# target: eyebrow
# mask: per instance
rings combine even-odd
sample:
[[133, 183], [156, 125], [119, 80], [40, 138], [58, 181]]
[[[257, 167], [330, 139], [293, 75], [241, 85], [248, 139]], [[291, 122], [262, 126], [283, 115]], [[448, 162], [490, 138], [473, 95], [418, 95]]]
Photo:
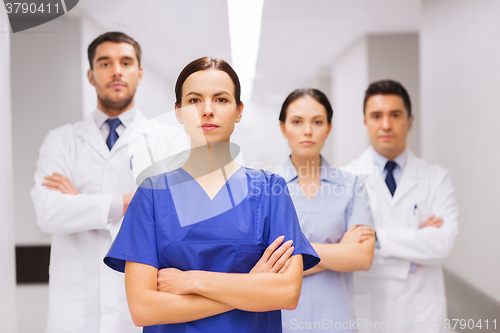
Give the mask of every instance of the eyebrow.
[[[108, 60], [111, 58], [108, 56], [102, 56], [104, 57], [100, 57], [95, 61], [98, 62], [104, 60]], [[119, 59], [132, 60], [133, 62], [134, 58], [130, 56], [124, 56]]]
[[[216, 93], [212, 96], [219, 96], [224, 94], [231, 95], [227, 92], [225, 91], [221, 91]], [[203, 95], [199, 93], [195, 92], [189, 92], [186, 96], [186, 97], [190, 95], [194, 95], [202, 97]]]
[[[396, 110], [391, 110], [388, 112], [393, 113], [403, 113], [403, 111], [398, 109]], [[371, 114], [376, 113], [382, 113], [385, 111], [379, 110], [374, 110], [376, 111], [372, 111], [368, 112]]]

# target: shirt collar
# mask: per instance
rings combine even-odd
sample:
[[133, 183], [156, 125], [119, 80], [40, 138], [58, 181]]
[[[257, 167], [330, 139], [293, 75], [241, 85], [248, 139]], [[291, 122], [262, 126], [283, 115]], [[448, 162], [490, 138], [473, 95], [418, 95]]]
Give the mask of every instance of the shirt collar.
[[[389, 159], [382, 155], [378, 153], [371, 147], [373, 159], [375, 165], [379, 170], [382, 173], [385, 168], [385, 166]], [[407, 163], [407, 149], [405, 149], [401, 154], [397, 156], [394, 160], [400, 168], [402, 172], [405, 168]]]
[[[118, 117], [125, 128], [132, 123], [135, 117], [136, 112], [136, 108], [135, 107], [133, 108], [128, 110], [119, 115]], [[95, 122], [99, 129], [100, 128], [101, 128], [106, 121], [110, 118], [107, 114], [100, 110], [101, 109], [96, 108], [94, 112], [94, 118]]]
[[[331, 166], [320, 154], [321, 161], [320, 174], [320, 181], [327, 181], [340, 184], [346, 183], [342, 179], [340, 170]], [[291, 160], [291, 156], [289, 156], [286, 161], [284, 165], [282, 170], [281, 175], [285, 180], [288, 183], [294, 180], [298, 180], [298, 175], [294, 165]]]

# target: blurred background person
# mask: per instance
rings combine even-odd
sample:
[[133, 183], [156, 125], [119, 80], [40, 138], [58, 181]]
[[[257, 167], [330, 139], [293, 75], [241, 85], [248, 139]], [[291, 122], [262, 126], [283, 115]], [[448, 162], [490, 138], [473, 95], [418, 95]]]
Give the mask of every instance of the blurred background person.
[[[400, 332], [403, 328], [410, 333], [425, 330], [436, 332], [446, 332], [445, 323], [447, 316], [444, 280], [441, 263], [449, 254], [453, 247], [458, 231], [458, 208], [450, 173], [439, 165], [431, 164], [413, 154], [406, 146], [406, 140], [414, 119], [409, 94], [400, 83], [390, 80], [384, 80], [371, 83], [364, 94], [364, 123], [372, 144], [360, 157], [348, 165], [346, 169], [368, 177], [365, 183], [370, 200], [370, 205], [375, 227], [377, 242], [373, 263], [370, 271], [355, 273], [356, 313], [358, 317], [370, 323], [359, 328], [363, 332], [375, 332], [379, 330], [372, 324], [386, 322], [385, 332]], [[402, 327], [406, 323], [411, 323], [410, 327]]]
[[109, 32], [99, 36], [88, 46], [88, 58], [90, 66], [87, 79], [97, 92], [97, 109], [87, 118], [74, 124], [65, 125], [49, 132], [42, 145], [35, 175], [35, 185], [31, 192], [39, 226], [53, 235], [51, 249], [47, 332], [135, 332], [139, 331], [132, 322], [127, 305], [122, 275], [108, 269], [102, 260], [117, 233], [136, 186], [132, 171], [132, 164], [128, 149], [128, 135], [147, 118], [133, 105], [137, 86], [142, 82], [141, 48], [135, 40], [120, 32]]
[[369, 269], [372, 261], [375, 241], [368, 197], [360, 178], [332, 166], [320, 155], [330, 131], [333, 113], [332, 106], [324, 93], [316, 89], [305, 88], [293, 91], [284, 101], [279, 117], [281, 130], [291, 149], [291, 154], [280, 172], [286, 181], [297, 212], [302, 230], [322, 260], [317, 266], [304, 272], [301, 296], [297, 308], [292, 311], [283, 310], [283, 332], [305, 331], [336, 328], [335, 324], [339, 322], [344, 332], [357, 332], [349, 324], [355, 320], [353, 306], [352, 271]]

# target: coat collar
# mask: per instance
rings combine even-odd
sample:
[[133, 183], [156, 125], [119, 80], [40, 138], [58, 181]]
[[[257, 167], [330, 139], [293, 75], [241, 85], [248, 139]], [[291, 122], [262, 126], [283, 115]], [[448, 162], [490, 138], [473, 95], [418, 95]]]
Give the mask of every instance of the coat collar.
[[94, 114], [92, 114], [80, 122], [80, 126], [76, 129], [76, 135], [84, 139], [105, 159], [107, 159], [117, 151], [128, 144], [128, 136], [135, 128], [147, 120], [143, 113], [138, 109], [136, 109], [133, 121], [128, 123], [125, 130], [116, 142], [111, 151], [110, 152], [103, 138], [95, 121]]
[[369, 187], [380, 195], [380, 197], [394, 205], [399, 201], [417, 185], [419, 180], [425, 176], [423, 174], [424, 170], [420, 164], [420, 159], [413, 154], [410, 150], [407, 150], [407, 163], [404, 169], [400, 180], [393, 197], [390, 193], [385, 181], [381, 175], [381, 171], [375, 165], [373, 160], [372, 147], [369, 147], [352, 166], [356, 174], [362, 174], [370, 177], [364, 183]]

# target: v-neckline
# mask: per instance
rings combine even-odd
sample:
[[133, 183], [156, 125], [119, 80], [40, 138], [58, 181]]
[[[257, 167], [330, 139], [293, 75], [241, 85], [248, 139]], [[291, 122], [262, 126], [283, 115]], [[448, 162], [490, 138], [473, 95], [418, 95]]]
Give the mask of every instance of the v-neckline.
[[299, 188], [299, 190], [304, 197], [307, 201], [308, 202], [312, 202], [318, 195], [321, 189], [322, 184], [321, 183], [321, 179], [319, 183], [319, 188], [315, 195], [310, 199], [308, 198], [306, 194], [302, 189], [302, 188], [298, 182], [298, 179], [297, 181], [297, 185]]
[[211, 203], [218, 196], [222, 189], [228, 185], [231, 178], [242, 169], [241, 165], [232, 175], [228, 177], [228, 178], [217, 191], [213, 197], [210, 197], [207, 192], [196, 179], [191, 174], [181, 167], [182, 168], [178, 168], [181, 170], [186, 174], [194, 181], [195, 181], [197, 185], [203, 192], [210, 201]]

